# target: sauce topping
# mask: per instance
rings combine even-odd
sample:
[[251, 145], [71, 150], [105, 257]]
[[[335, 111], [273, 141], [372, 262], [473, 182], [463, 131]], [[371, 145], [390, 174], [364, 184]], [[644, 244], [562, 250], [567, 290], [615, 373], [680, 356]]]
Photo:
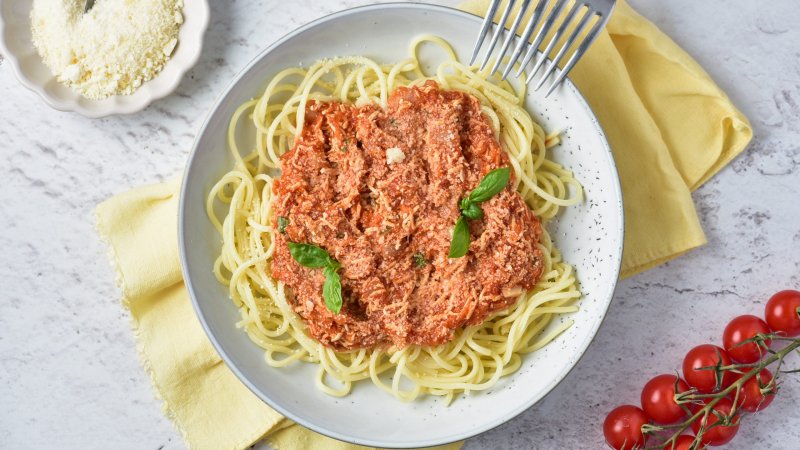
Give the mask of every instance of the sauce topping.
[[[282, 174], [274, 183], [274, 213], [282, 233], [276, 233], [276, 245], [271, 267], [272, 275], [286, 284], [293, 309], [304, 319], [310, 335], [328, 347], [343, 350], [385, 345], [437, 345], [450, 341], [457, 328], [481, 323], [492, 313], [515, 303], [519, 294], [533, 287], [543, 271], [542, 251], [536, 246], [542, 229], [539, 221], [511, 185], [481, 205], [485, 217], [469, 222], [471, 238], [469, 252], [462, 258], [447, 258], [454, 226], [460, 215], [458, 204], [493, 169], [509, 166], [507, 155], [503, 152], [476, 98], [463, 92], [441, 90], [433, 80], [419, 86], [397, 88], [389, 97], [386, 111], [373, 104], [358, 107], [336, 102], [308, 102], [304, 126], [292, 149], [282, 156]], [[318, 245], [340, 263], [343, 305], [338, 315], [327, 309], [322, 294], [325, 277], [322, 270], [302, 267], [290, 256], [288, 241]]]

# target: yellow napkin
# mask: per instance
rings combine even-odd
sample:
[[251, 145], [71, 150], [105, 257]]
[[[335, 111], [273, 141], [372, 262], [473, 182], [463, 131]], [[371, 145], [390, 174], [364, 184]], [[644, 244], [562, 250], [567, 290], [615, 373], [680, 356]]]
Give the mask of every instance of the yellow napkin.
[[[622, 2], [604, 33], [571, 74], [602, 123], [617, 160], [625, 198], [626, 230], [623, 275], [628, 275], [663, 262], [705, 242], [689, 191], [699, 186], [744, 148], [752, 134], [748, 123], [702, 69], [666, 36]], [[97, 206], [97, 230], [110, 246], [123, 295], [123, 304], [130, 309], [140, 357], [163, 404], [163, 409], [192, 449], [244, 449], [265, 436], [273, 447], [283, 450], [305, 449], [348, 450], [359, 447], [329, 439], [291, 423], [269, 408], [243, 386], [217, 355], [204, 333], [192, 309], [180, 274], [176, 229], [178, 180], [128, 191]], [[466, 2], [464, 9], [477, 13], [485, 11], [487, 0]], [[458, 449], [460, 443], [445, 448]]]

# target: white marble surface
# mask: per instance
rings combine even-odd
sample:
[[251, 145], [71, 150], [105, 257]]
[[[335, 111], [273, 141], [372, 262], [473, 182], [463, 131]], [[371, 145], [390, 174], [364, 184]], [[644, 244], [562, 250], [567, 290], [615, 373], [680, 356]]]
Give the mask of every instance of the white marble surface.
[[[54, 111], [17, 83], [8, 67], [0, 67], [0, 178], [3, 182], [0, 210], [0, 374], [0, 448], [60, 448], [178, 449], [184, 445], [163, 414], [137, 359], [127, 316], [121, 307], [105, 251], [92, 229], [92, 210], [99, 201], [137, 185], [165, 180], [181, 171], [195, 132], [214, 99], [235, 73], [263, 47], [300, 24], [342, 8], [368, 2], [360, 0], [339, 0], [330, 2], [241, 0], [214, 3], [204, 56], [174, 94], [136, 115], [96, 120]], [[725, 323], [736, 314], [761, 313], [766, 297], [777, 289], [800, 286], [800, 67], [798, 12], [795, 0], [754, 1], [632, 0], [635, 5], [698, 59], [754, 123], [756, 137], [748, 150], [694, 195], [710, 243], [671, 263], [621, 282], [608, 317], [588, 353], [566, 380], [539, 404], [507, 424], [468, 441], [466, 448], [556, 449], [601, 448], [604, 414], [618, 403], [637, 403], [640, 387], [654, 374], [676, 370], [686, 349], [703, 342], [718, 342]], [[800, 379], [788, 380], [770, 409], [746, 420], [730, 449], [797, 449], [800, 445]]]

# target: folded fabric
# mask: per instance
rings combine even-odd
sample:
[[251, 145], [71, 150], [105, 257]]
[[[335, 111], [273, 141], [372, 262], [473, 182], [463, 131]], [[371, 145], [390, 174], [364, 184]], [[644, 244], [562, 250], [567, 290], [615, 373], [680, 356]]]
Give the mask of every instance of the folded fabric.
[[[744, 149], [752, 134], [747, 120], [731, 103], [705, 72], [666, 36], [621, 1], [607, 29], [571, 74], [602, 124], [615, 155], [624, 191], [626, 228], [623, 275], [629, 275], [661, 263], [705, 242], [690, 193]], [[244, 449], [265, 437], [274, 448], [289, 450], [310, 448], [351, 450], [360, 447], [332, 440], [291, 423], [272, 410], [240, 383], [215, 352], [194, 314], [180, 272], [176, 229], [179, 182], [175, 181], [137, 189], [109, 199], [97, 207], [97, 231], [109, 243], [125, 305], [131, 313], [139, 354], [167, 414], [192, 449]], [[487, 0], [466, 2], [463, 9], [479, 14], [485, 11]], [[460, 443], [441, 448], [458, 449]]]

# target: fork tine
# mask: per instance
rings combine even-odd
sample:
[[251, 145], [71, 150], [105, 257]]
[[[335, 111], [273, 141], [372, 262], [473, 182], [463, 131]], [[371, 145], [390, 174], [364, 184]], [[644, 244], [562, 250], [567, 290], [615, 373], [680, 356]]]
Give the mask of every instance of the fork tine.
[[[537, 5], [532, 14], [529, 22], [513, 53], [509, 62], [502, 75], [501, 79], [504, 81], [512, 69], [514, 64], [521, 54], [525, 47], [527, 45], [531, 35], [540, 22], [544, 8], [551, 0], [538, 0]], [[518, 77], [529, 60], [533, 53], [530, 50], [525, 56], [520, 65], [520, 72], [516, 73]]]
[[[597, 37], [605, 25], [608, 20], [608, 16], [606, 16], [597, 21], [584, 39], [579, 45], [575, 52], [570, 58], [562, 70], [549, 88], [545, 95], [545, 97], [549, 96], [566, 76], [573, 67], [590, 46]], [[589, 14], [590, 17], [596, 14]]]
[[512, 11], [516, 0], [509, 0], [503, 13], [498, 26], [496, 27], [496, 31], [493, 36], [479, 70], [483, 70], [490, 59], [493, 50], [499, 40], [500, 36], [502, 35], [505, 30], [505, 26], [506, 22]]
[[[534, 91], [538, 90], [555, 70], [557, 67], [558, 63], [567, 51], [569, 49], [594, 15], [592, 11], [587, 10], [578, 23], [573, 31], [567, 39], [556, 55], [551, 61], [547, 69], [534, 88]], [[565, 20], [565, 26], [567, 23]]]
[[493, 22], [493, 19], [502, 0], [492, 0], [485, 17], [480, 31], [473, 49], [472, 55], [469, 62], [469, 66], [473, 64], [478, 54], [484, 40], [487, 32]]
[[[530, 83], [538, 69], [546, 62], [550, 53], [563, 34], [567, 27], [583, 4], [579, 2], [575, 2], [568, 14], [551, 39], [543, 53], [534, 66], [526, 81], [526, 84]], [[552, 21], [551, 26], [555, 21], [551, 16]], [[566, 5], [566, 0], [562, 5]], [[560, 15], [562, 11], [559, 11], [558, 15]]]
[[[502, 73], [501, 80], [505, 80], [528, 43], [531, 35], [540, 21], [544, 7], [551, 0], [537, 0], [538, 2], [525, 29], [514, 50], [508, 64]], [[521, 69], [528, 62], [523, 59], [523, 61], [520, 65]]]
[[[561, 14], [568, 3], [568, 0], [556, 0], [556, 3], [551, 10], [549, 15], [534, 39], [519, 70], [516, 75], [519, 77], [524, 70], [525, 66], [536, 53], [541, 42], [550, 30], [557, 19]], [[530, 74], [527, 83], [538, 68], [537, 66]]]
[[[490, 76], [496, 72], [502, 61], [503, 57], [506, 53], [513, 39], [516, 35], [516, 32], [530, 4], [530, 0], [523, 0], [514, 22], [509, 33], [507, 35], [490, 73]], [[509, 61], [509, 65], [513, 65], [513, 61]]]

